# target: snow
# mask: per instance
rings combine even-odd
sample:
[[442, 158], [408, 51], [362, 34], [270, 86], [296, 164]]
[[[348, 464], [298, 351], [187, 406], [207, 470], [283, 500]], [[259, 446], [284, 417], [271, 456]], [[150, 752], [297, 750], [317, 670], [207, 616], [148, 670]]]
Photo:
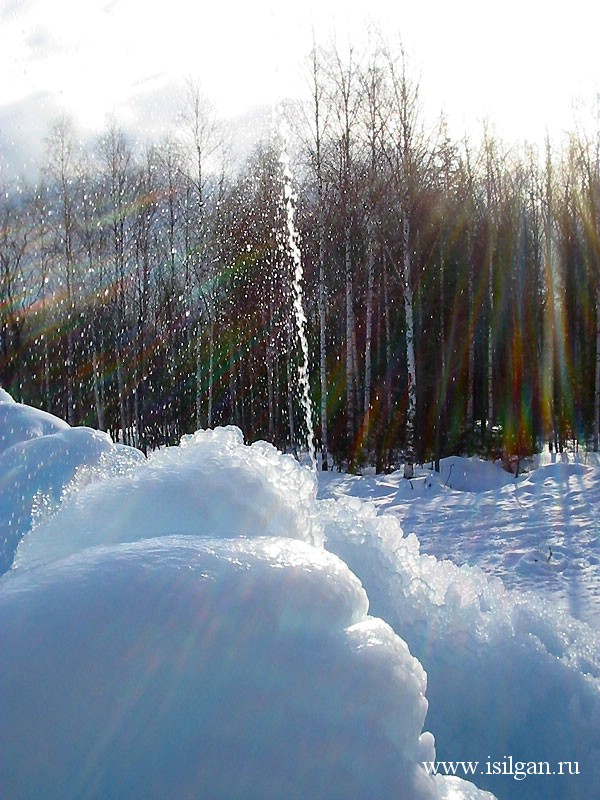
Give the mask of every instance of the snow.
[[390, 513], [377, 516], [375, 504], [352, 498], [322, 500], [327, 548], [338, 554], [360, 578], [369, 596], [371, 613], [383, 617], [406, 642], [427, 671], [429, 708], [426, 725], [435, 735], [438, 760], [494, 761], [510, 754], [527, 761], [578, 761], [585, 776], [551, 782], [529, 780], [526, 790], [511, 777], [493, 776], [478, 781], [500, 797], [555, 798], [586, 797], [600, 778], [598, 743], [600, 730], [600, 640], [595, 630], [535, 595], [508, 590], [500, 580], [490, 578], [479, 567], [455, 564], [423, 553], [416, 535], [403, 536], [396, 518]]
[[[3, 796], [18, 797], [250, 797], [369, 797], [375, 774], [381, 797], [435, 797], [434, 787], [421, 772], [419, 760], [433, 757], [430, 737], [419, 738], [426, 711], [424, 670], [386, 623], [366, 616], [367, 598], [360, 584], [338, 558], [297, 540], [273, 538], [215, 540], [189, 536], [167, 536], [110, 547], [94, 548], [36, 570], [12, 573], [3, 588], [0, 621], [5, 644], [0, 689], [5, 700], [0, 731], [5, 772]], [[36, 753], [36, 770], [31, 769], [31, 753]]]
[[551, 453], [544, 451], [537, 459], [532, 470], [516, 479], [498, 465], [479, 460], [454, 457], [442, 460], [440, 475], [422, 468], [413, 481], [406, 481], [399, 471], [390, 475], [352, 478], [331, 473], [321, 476], [320, 496], [324, 498], [356, 497], [370, 500], [380, 512], [393, 516], [400, 523], [404, 534], [416, 534], [423, 552], [460, 564], [477, 565], [491, 576], [501, 579], [507, 587], [536, 593], [552, 607], [600, 629], [600, 463], [597, 453]]
[[29, 565], [64, 556], [93, 545], [133, 541], [171, 533], [223, 537], [270, 535], [300, 539], [313, 543], [322, 543], [323, 536], [314, 501], [314, 483], [310, 472], [297, 470], [295, 460], [290, 456], [283, 458], [273, 446], [261, 441], [246, 448], [240, 429], [229, 427], [205, 431], [184, 437], [180, 447], [165, 448], [155, 453], [132, 474], [108, 478], [86, 485], [78, 492], [74, 491], [57, 514], [39, 522], [33, 535], [25, 538], [18, 551], [16, 563]]
[[[201, 431], [147, 458], [113, 443], [103, 434], [46, 420], [40, 429], [38, 411], [0, 399], [12, 443], [0, 457], [0, 520], [7, 570], [0, 580], [0, 797], [23, 798], [275, 798], [483, 800], [493, 794], [502, 800], [593, 797], [600, 777], [600, 667], [597, 520], [600, 466], [571, 459], [556, 465], [545, 455], [529, 474], [516, 480], [496, 466], [459, 458], [443, 464], [442, 477], [421, 469], [410, 483], [398, 475], [359, 477], [314, 473], [263, 442], [247, 446], [236, 428]], [[578, 762], [580, 775], [530, 776], [521, 782], [508, 775], [430, 776], [422, 764], [433, 760], [498, 761], [509, 756], [522, 761]]]
[[1, 387], [0, 388], [0, 403], [15, 403], [15, 402], [11, 395], [5, 390]]
[[10, 448], [14, 444], [34, 438], [66, 430], [70, 427], [67, 423], [44, 411], [8, 401], [5, 397], [11, 397], [3, 389], [0, 398], [0, 452]]
[[78, 473], [83, 480], [83, 468], [87, 466], [90, 477], [92, 467], [96, 467], [99, 474], [104, 475], [125, 472], [145, 459], [139, 451], [113, 443], [107, 434], [84, 427], [71, 428], [56, 417], [26, 406], [16, 404], [0, 403], [0, 443], [5, 446], [0, 452], [0, 532], [0, 575], [12, 565], [16, 546], [32, 525], [32, 515], [41, 514], [44, 507], [51, 508], [60, 501], [64, 491]]

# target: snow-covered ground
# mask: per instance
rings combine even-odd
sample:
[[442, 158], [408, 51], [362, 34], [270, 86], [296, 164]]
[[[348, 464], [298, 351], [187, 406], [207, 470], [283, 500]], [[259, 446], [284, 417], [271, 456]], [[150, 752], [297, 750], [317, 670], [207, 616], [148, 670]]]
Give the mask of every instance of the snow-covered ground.
[[[598, 555], [599, 463], [552, 464], [547, 456], [529, 475], [516, 480], [492, 465], [461, 459], [446, 461], [441, 477], [423, 470], [410, 484], [396, 475], [359, 478], [314, 474], [263, 442], [246, 447], [236, 428], [199, 432], [147, 459], [90, 429], [72, 429], [49, 415], [17, 404], [0, 391], [0, 538], [4, 568], [0, 583], [0, 797], [19, 799], [158, 798], [315, 798], [349, 800], [484, 800], [488, 790], [501, 798], [592, 798], [600, 781], [600, 669]], [[453, 761], [456, 777], [430, 776], [424, 762]]]
[[379, 512], [393, 515], [399, 522], [405, 535], [414, 533], [420, 541], [422, 552], [460, 564], [478, 565], [490, 576], [501, 578], [507, 587], [532, 591], [554, 608], [559, 608], [600, 630], [600, 454], [581, 451], [558, 454], [546, 451], [537, 456], [529, 472], [515, 479], [499, 465], [475, 459], [453, 457], [442, 460], [440, 475], [428, 469], [419, 470], [415, 479], [407, 482], [399, 471], [390, 475], [357, 477], [330, 473], [320, 474], [320, 497], [356, 497], [374, 503]]

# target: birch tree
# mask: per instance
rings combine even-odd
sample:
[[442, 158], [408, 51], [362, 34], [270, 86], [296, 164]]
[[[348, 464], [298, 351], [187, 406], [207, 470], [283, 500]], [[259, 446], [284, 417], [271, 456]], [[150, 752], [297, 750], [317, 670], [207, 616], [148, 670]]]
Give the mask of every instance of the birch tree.
[[[209, 429], [213, 424], [213, 400], [216, 299], [214, 295], [215, 282], [212, 267], [209, 209], [210, 194], [222, 186], [222, 181], [216, 181], [210, 173], [210, 165], [222, 144], [213, 108], [196, 83], [188, 82], [185, 106], [182, 115], [182, 128], [188, 151], [188, 159], [185, 174], [187, 180], [186, 205], [186, 237], [184, 271], [184, 300], [195, 351], [195, 427], [200, 428], [204, 421]], [[208, 369], [203, 370], [202, 358], [203, 316], [207, 319], [209, 346]], [[202, 400], [205, 393], [207, 398], [205, 414], [202, 408]]]
[[76, 226], [76, 199], [75, 192], [76, 170], [76, 146], [72, 122], [64, 116], [54, 124], [46, 144], [47, 165], [46, 173], [56, 192], [57, 214], [51, 218], [55, 221], [54, 230], [56, 254], [59, 262], [63, 287], [63, 299], [61, 303], [65, 308], [64, 326], [66, 338], [65, 374], [66, 382], [66, 420], [70, 425], [75, 424], [75, 341], [77, 281]]
[[332, 75], [334, 90], [334, 108], [336, 127], [335, 133], [338, 155], [338, 177], [337, 184], [342, 231], [343, 265], [345, 301], [345, 365], [346, 387], [346, 446], [349, 472], [355, 470], [355, 439], [357, 428], [357, 369], [354, 270], [352, 254], [352, 234], [355, 211], [354, 160], [356, 120], [359, 108], [360, 88], [354, 49], [350, 47], [345, 61], [337, 50], [333, 53]]
[[123, 130], [113, 118], [99, 141], [97, 151], [103, 178], [103, 190], [108, 209], [106, 238], [110, 262], [112, 266], [112, 303], [114, 326], [114, 339], [120, 436], [125, 443], [133, 443], [132, 418], [128, 382], [128, 352], [126, 347], [128, 322], [127, 311], [128, 304], [127, 291], [128, 258], [129, 254], [128, 205], [131, 201], [132, 177], [132, 150]]
[[381, 249], [378, 240], [378, 229], [381, 225], [381, 200], [385, 193], [384, 160], [383, 156], [385, 144], [385, 125], [380, 111], [385, 104], [386, 83], [385, 78], [385, 66], [382, 62], [381, 54], [378, 50], [362, 72], [363, 130], [365, 167], [362, 179], [365, 185], [363, 191], [365, 250], [367, 276], [366, 281], [363, 396], [363, 421], [361, 426], [363, 431], [363, 442], [368, 439], [371, 425], [372, 403], [372, 360], [376, 262], [378, 253]]
[[92, 380], [96, 422], [99, 430], [106, 430], [106, 390], [104, 376], [108, 368], [106, 361], [105, 323], [107, 315], [107, 311], [104, 294], [108, 280], [105, 261], [102, 257], [104, 247], [102, 226], [99, 219], [102, 206], [98, 183], [93, 171], [95, 164], [92, 162], [81, 168], [82, 191], [79, 205], [80, 219], [78, 230], [85, 263], [85, 292], [89, 300], [89, 307], [86, 311], [86, 330], [87, 334], [86, 351], [92, 365]]
[[495, 265], [500, 196], [499, 189], [501, 166], [497, 143], [486, 124], [484, 131], [483, 144], [484, 172], [483, 179], [484, 183], [487, 235], [487, 354], [486, 362], [487, 370], [487, 380], [486, 395], [487, 401], [485, 419], [482, 419], [482, 440], [491, 443], [495, 417], [494, 389], [495, 353], [495, 336], [496, 332], [495, 317]]
[[600, 132], [597, 132], [595, 137], [591, 138], [582, 133], [573, 138], [573, 146], [576, 150], [579, 169], [580, 183], [582, 190], [580, 213], [583, 220], [583, 227], [588, 266], [589, 293], [592, 299], [595, 332], [593, 336], [595, 347], [595, 353], [593, 371], [593, 402], [592, 439], [594, 451], [598, 451], [600, 444]]
[[466, 238], [468, 266], [467, 291], [468, 315], [468, 331], [467, 384], [466, 388], [467, 394], [466, 418], [467, 440], [470, 446], [473, 438], [475, 423], [475, 292], [474, 287], [475, 255], [475, 227], [477, 223], [477, 203], [474, 170], [471, 161], [470, 147], [465, 143], [463, 158], [461, 160], [461, 169], [463, 200], [466, 219]]
[[15, 392], [16, 396], [20, 397], [20, 353], [23, 328], [25, 322], [28, 291], [25, 272], [25, 264], [30, 235], [30, 222], [14, 197], [18, 192], [17, 187], [3, 187], [4, 201], [1, 208], [0, 219], [0, 385]]
[[394, 264], [400, 280], [405, 319], [405, 339], [407, 394], [407, 404], [405, 430], [405, 477], [410, 478], [413, 474], [416, 442], [417, 388], [417, 377], [415, 347], [415, 318], [413, 276], [415, 244], [412, 220], [419, 181], [429, 164], [419, 114], [419, 86], [410, 79], [403, 49], [398, 58], [388, 53], [391, 99], [391, 113], [386, 123], [389, 143], [387, 152], [392, 181], [396, 192], [396, 213], [400, 223], [401, 237], [400, 247], [401, 255], [400, 265]]
[[542, 396], [543, 400], [542, 413], [544, 430], [549, 436], [550, 450], [553, 446], [558, 450], [558, 429], [556, 415], [556, 335], [557, 325], [560, 330], [560, 296], [558, 254], [558, 240], [555, 224], [555, 199], [554, 170], [550, 142], [546, 139], [544, 218], [544, 269], [542, 289], [542, 301], [544, 305], [544, 322], [542, 372]]
[[319, 332], [320, 431], [321, 445], [321, 469], [327, 472], [329, 464], [328, 401], [327, 338], [327, 299], [325, 253], [326, 249], [325, 205], [326, 201], [325, 192], [324, 140], [327, 128], [327, 105], [325, 97], [324, 75], [321, 63], [321, 53], [313, 41], [310, 76], [311, 110], [309, 125], [311, 139], [308, 149], [308, 155], [316, 190], [316, 205], [315, 214], [317, 233], [318, 286], [317, 297]]

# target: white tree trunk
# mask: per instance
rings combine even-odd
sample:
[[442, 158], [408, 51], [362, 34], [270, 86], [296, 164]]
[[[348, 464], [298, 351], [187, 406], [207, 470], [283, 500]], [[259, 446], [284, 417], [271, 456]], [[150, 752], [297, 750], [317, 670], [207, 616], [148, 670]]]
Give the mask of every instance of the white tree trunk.
[[195, 381], [196, 385], [195, 390], [195, 429], [198, 430], [202, 428], [201, 409], [202, 387], [202, 367], [201, 346], [200, 325], [198, 322], [198, 329], [196, 332], [196, 370]]
[[51, 409], [50, 379], [50, 362], [48, 341], [48, 337], [44, 335], [44, 387], [45, 409], [49, 412]]
[[121, 433], [121, 441], [126, 444], [129, 444], [126, 408], [125, 387], [124, 372], [120, 349], [117, 347], [116, 358], [117, 385], [119, 409]]
[[98, 360], [98, 356], [94, 345], [92, 352], [93, 384], [94, 396], [98, 429], [103, 431], [105, 428], [104, 409], [100, 391], [100, 378]]
[[475, 361], [475, 341], [474, 318], [474, 310], [473, 305], [474, 299], [473, 276], [473, 248], [472, 235], [469, 233], [469, 240], [468, 295], [468, 353], [467, 376], [467, 411], [466, 420], [468, 433], [471, 435], [474, 427], [474, 383]]
[[366, 314], [365, 329], [365, 358], [364, 401], [365, 430], [368, 431], [369, 427], [368, 423], [369, 419], [371, 403], [371, 366], [372, 356], [371, 351], [372, 347], [373, 303], [374, 263], [375, 258], [372, 239], [369, 235], [367, 254], [367, 267], [368, 271], [367, 280]]
[[209, 329], [209, 353], [208, 376], [208, 397], [207, 420], [207, 428], [213, 428], [213, 393], [214, 371], [214, 346], [215, 330], [214, 322], [211, 318]]
[[345, 248], [345, 280], [346, 302], [346, 377], [348, 454], [351, 459], [353, 449], [355, 430], [355, 391], [356, 375], [354, 357], [354, 329], [355, 323], [353, 301], [353, 288], [349, 223], [346, 222], [344, 234]]
[[325, 277], [325, 258], [324, 191], [322, 165], [322, 139], [324, 124], [322, 117], [322, 101], [323, 89], [321, 81], [321, 71], [318, 51], [315, 44], [312, 53], [312, 84], [314, 139], [314, 164], [317, 187], [317, 195], [318, 205], [317, 214], [318, 236], [319, 281], [318, 290], [319, 342], [320, 402], [321, 438], [321, 469], [327, 472], [329, 455], [328, 417], [327, 406], [328, 397], [327, 354], [326, 288]]
[[402, 274], [406, 332], [406, 348], [408, 395], [406, 429], [406, 454], [405, 477], [412, 477], [414, 461], [417, 383], [416, 385], [416, 365], [414, 341], [414, 325], [413, 296], [411, 276], [410, 225], [407, 212], [403, 217], [403, 255]]
[[72, 426], [75, 424], [74, 389], [74, 356], [73, 323], [72, 321], [73, 313], [71, 310], [67, 322], [69, 329], [67, 335], [67, 361], [66, 366], [67, 388], [67, 423]]
[[442, 240], [440, 255], [440, 337], [439, 339], [441, 368], [440, 377], [441, 385], [438, 389], [436, 408], [434, 447], [434, 461], [435, 471], [439, 473], [440, 469], [442, 430], [442, 425], [445, 415], [445, 409], [446, 395], [448, 383], [447, 370], [445, 325], [445, 246]]
[[275, 414], [274, 391], [274, 345], [270, 342], [268, 342], [266, 349], [267, 392], [268, 404], [268, 440], [274, 443], [275, 435]]
[[383, 287], [384, 309], [385, 339], [386, 367], [386, 379], [385, 384], [386, 398], [385, 409], [387, 418], [391, 419], [392, 401], [391, 373], [392, 355], [391, 332], [390, 307], [388, 286], [389, 284], [389, 274], [387, 266], [387, 262], [384, 258], [383, 267]]
[[594, 411], [595, 415], [594, 420], [594, 450], [597, 451], [600, 445], [600, 285], [596, 290], [595, 305], [596, 327], [596, 353], [595, 376], [595, 398]]
[[229, 397], [231, 413], [235, 425], [241, 428], [240, 414], [237, 399], [237, 363], [235, 358], [236, 348], [233, 338], [233, 331], [230, 329], [228, 340], [229, 372], [229, 378], [228, 382], [229, 388]]
[[488, 367], [487, 380], [487, 417], [488, 433], [491, 435], [493, 425], [494, 413], [493, 380], [494, 340], [494, 326], [493, 322], [494, 302], [493, 279], [494, 275], [493, 268], [493, 252], [490, 246], [488, 285], [489, 316], [488, 331], [488, 346], [487, 363]]
[[293, 453], [297, 459], [298, 457], [296, 438], [295, 421], [293, 393], [293, 389], [295, 378], [292, 362], [292, 340], [291, 333], [288, 326], [287, 335], [287, 357], [286, 361], [287, 377], [287, 391], [288, 417], [290, 444]]
[[[321, 467], [325, 472], [328, 468], [328, 425], [327, 402], [328, 396], [327, 373], [327, 351], [326, 347], [327, 337], [326, 307], [325, 272], [325, 251], [324, 232], [322, 218], [319, 222], [319, 286], [318, 297], [319, 331], [320, 377], [321, 398], [320, 403], [321, 431]], [[319, 209], [319, 216], [323, 211]]]

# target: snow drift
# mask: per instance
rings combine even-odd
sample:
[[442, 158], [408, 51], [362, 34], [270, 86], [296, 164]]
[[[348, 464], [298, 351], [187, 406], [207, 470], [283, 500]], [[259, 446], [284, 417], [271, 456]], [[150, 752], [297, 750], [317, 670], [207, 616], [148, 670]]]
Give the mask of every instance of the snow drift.
[[421, 762], [434, 760], [434, 738], [422, 729], [427, 709], [425, 673], [404, 642], [386, 622], [368, 615], [368, 598], [359, 581], [338, 557], [324, 550], [313, 475], [263, 442], [246, 448], [238, 431], [230, 429], [187, 436], [180, 448], [168, 448], [125, 474], [98, 476], [99, 466], [78, 473], [56, 509], [50, 506], [20, 543], [15, 567], [0, 580], [0, 695], [3, 711], [0, 720], [0, 795], [16, 799], [155, 798], [369, 798], [423, 800], [448, 797], [481, 798], [487, 795], [462, 780], [429, 777]]
[[88, 479], [92, 478], [94, 468], [97, 476], [125, 473], [144, 460], [143, 454], [135, 449], [113, 443], [108, 434], [84, 427], [72, 428], [54, 416], [13, 402], [6, 390], [0, 396], [0, 575], [10, 568], [18, 543], [31, 527], [35, 516], [59, 503], [65, 489], [79, 475], [82, 483], [84, 469], [88, 470]]
[[500, 580], [490, 578], [478, 568], [457, 565], [421, 553], [419, 541], [413, 534], [405, 537], [393, 515], [377, 516], [374, 505], [354, 498], [321, 501], [321, 514], [326, 536], [326, 547], [340, 556], [361, 580], [369, 596], [371, 613], [383, 617], [406, 642], [427, 671], [430, 708], [426, 723], [435, 736], [438, 760], [486, 762], [508, 758], [556, 764], [560, 761], [578, 762], [581, 775], [532, 778], [520, 785], [512, 776], [480, 775], [477, 782], [502, 798], [586, 798], [600, 780], [600, 653], [598, 632], [532, 595], [506, 589]]
[[[599, 780], [600, 658], [597, 632], [534, 595], [510, 590], [475, 567], [457, 565], [423, 553], [415, 535], [405, 536], [397, 521], [359, 498], [317, 500], [317, 483], [310, 471], [263, 442], [246, 447], [238, 430], [202, 431], [140, 463], [119, 465], [116, 450], [74, 470], [59, 454], [53, 463], [43, 463], [53, 443], [84, 434], [68, 428], [24, 439], [31, 462], [21, 479], [30, 499], [55, 484], [52, 503], [37, 502], [33, 528], [20, 541], [14, 568], [0, 579], [0, 753], [0, 796], [15, 798], [185, 798], [366, 798], [479, 800], [490, 795], [462, 779], [427, 776], [422, 761], [496, 760], [577, 761], [580, 774], [516, 779], [477, 771], [472, 779], [503, 800], [592, 797]], [[530, 477], [527, 497], [534, 503], [541, 480]], [[0, 479], [6, 487], [10, 462], [0, 460]], [[417, 502], [428, 503], [424, 489]]]
[[6, 798], [144, 797], [277, 798], [371, 798], [426, 798], [436, 798], [435, 783], [424, 775], [419, 761], [433, 758], [432, 736], [421, 733], [426, 710], [424, 672], [403, 641], [383, 622], [367, 616], [367, 598], [358, 581], [338, 558], [296, 540], [271, 538], [218, 540], [165, 536], [115, 547], [91, 549], [40, 569], [12, 573], [0, 593], [0, 628], [2, 632], [0, 748], [3, 753], [0, 792]]
[[132, 541], [174, 533], [222, 537], [273, 535], [299, 539], [313, 543], [322, 543], [323, 535], [316, 508], [314, 479], [308, 470], [300, 470], [292, 456], [284, 457], [272, 446], [262, 441], [245, 447], [240, 429], [231, 427], [199, 432], [183, 438], [181, 446], [166, 448], [155, 453], [133, 473], [89, 483], [79, 491], [73, 491], [55, 516], [40, 521], [33, 534], [23, 540], [17, 554], [17, 564], [33, 564], [64, 556], [93, 545]]
[[69, 429], [69, 425], [55, 416], [41, 410], [15, 403], [6, 391], [2, 390], [0, 397], [0, 453], [17, 443]]

